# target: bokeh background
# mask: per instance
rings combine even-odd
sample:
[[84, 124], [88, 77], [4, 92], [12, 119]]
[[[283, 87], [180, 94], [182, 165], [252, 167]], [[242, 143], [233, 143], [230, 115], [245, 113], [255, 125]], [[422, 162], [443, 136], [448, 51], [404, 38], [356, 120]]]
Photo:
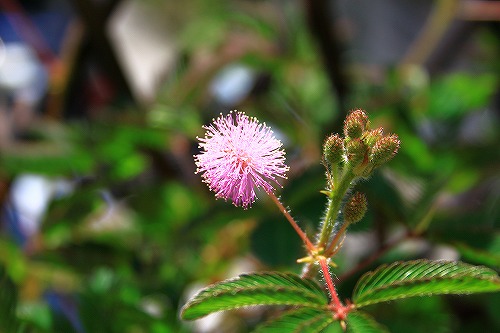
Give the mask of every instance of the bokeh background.
[[[358, 276], [384, 262], [420, 258], [459, 260], [500, 269], [500, 88], [500, 2], [468, 0], [193, 0], [185, 1], [163, 0], [0, 0], [0, 332], [133, 332], [247, 332], [271, 314], [268, 310], [249, 309], [210, 316], [194, 323], [180, 322], [178, 312], [188, 297], [204, 285], [245, 272], [261, 270], [301, 271], [295, 260], [304, 255], [300, 240], [263, 193], [251, 209], [245, 210], [214, 198], [195, 171], [192, 155], [198, 152], [196, 137], [204, 134], [201, 126], [220, 114], [236, 108], [267, 123], [284, 143], [291, 171], [279, 195], [305, 230], [312, 235], [321, 218], [326, 201], [320, 191], [325, 186], [320, 147], [326, 135], [341, 130], [343, 117], [353, 107], [368, 110], [373, 125], [398, 134], [403, 144], [396, 158], [357, 187], [368, 194], [369, 211], [364, 220], [352, 228], [336, 261], [341, 298], [348, 298]], [[500, 295], [485, 294], [468, 297], [440, 297], [408, 300], [370, 307], [368, 311], [393, 332], [500, 332]], [[355, 267], [375, 253], [382, 254], [360, 270]]]

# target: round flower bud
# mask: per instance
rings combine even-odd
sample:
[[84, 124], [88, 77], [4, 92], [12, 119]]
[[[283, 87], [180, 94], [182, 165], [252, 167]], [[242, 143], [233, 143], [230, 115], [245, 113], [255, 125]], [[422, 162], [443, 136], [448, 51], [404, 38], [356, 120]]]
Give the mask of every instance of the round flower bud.
[[367, 131], [364, 133], [363, 138], [364, 143], [369, 147], [373, 147], [373, 146], [379, 139], [383, 137], [383, 129], [384, 128], [380, 127], [379, 128]]
[[367, 147], [362, 140], [358, 139], [352, 139], [354, 140], [349, 140], [346, 145], [347, 157], [349, 162], [352, 166], [356, 166], [364, 161], [366, 155], [368, 151]]
[[385, 163], [392, 159], [398, 151], [400, 146], [400, 141], [397, 135], [393, 134], [388, 136], [383, 137], [378, 140], [373, 147], [370, 154], [370, 162], [377, 166]]
[[365, 130], [367, 129], [369, 120], [368, 121], [368, 117], [364, 111], [360, 109], [358, 109], [351, 112], [346, 118], [344, 122], [344, 134], [346, 138], [350, 138], [352, 139], [356, 138], [360, 138]]
[[367, 200], [364, 194], [357, 191], [353, 196], [351, 196], [344, 206], [343, 211], [344, 218], [345, 222], [350, 224], [355, 223], [361, 220], [365, 214], [367, 210]]
[[336, 165], [342, 161], [343, 153], [344, 146], [342, 138], [337, 134], [331, 134], [325, 141], [323, 148], [323, 153], [324, 159], [328, 166]]

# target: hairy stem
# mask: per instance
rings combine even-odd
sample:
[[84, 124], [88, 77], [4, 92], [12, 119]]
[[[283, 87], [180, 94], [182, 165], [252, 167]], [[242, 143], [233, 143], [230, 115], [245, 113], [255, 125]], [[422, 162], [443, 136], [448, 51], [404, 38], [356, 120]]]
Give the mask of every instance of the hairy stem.
[[[335, 180], [332, 186], [328, 205], [322, 228], [319, 234], [316, 249], [326, 248], [335, 224], [340, 208], [343, 199], [352, 182], [355, 177], [350, 168], [347, 166], [339, 181]], [[313, 263], [307, 263], [301, 274], [302, 278], [314, 278], [318, 272], [317, 266]], [[343, 232], [342, 228], [332, 242], [332, 243], [337, 242]], [[332, 250], [334, 245], [330, 245], [325, 253]]]
[[318, 258], [321, 269], [328, 289], [331, 296], [331, 301], [333, 305], [337, 308], [341, 308], [343, 306], [337, 294], [334, 283], [333, 283], [329, 269], [326, 257], [322, 256]]
[[307, 248], [308, 252], [313, 253], [316, 251], [316, 247], [313, 244], [309, 239], [305, 233], [298, 225], [288, 211], [282, 204], [278, 198], [276, 197], [274, 193], [270, 191], [268, 192], [266, 191], [267, 193], [280, 210], [303, 241]]
[[329, 307], [332, 312], [335, 319], [340, 320], [341, 324], [346, 320], [348, 314], [353, 308], [352, 304], [350, 304], [348, 300], [347, 306], [343, 305], [339, 298], [335, 288], [335, 285], [332, 280], [327, 261], [328, 259], [323, 256], [318, 256], [318, 261], [322, 271], [327, 287], [331, 297], [331, 301]]
[[334, 255], [334, 251], [337, 244], [343, 235], [344, 235], [347, 228], [349, 224], [344, 222], [344, 223], [339, 231], [336, 233], [329, 246], [324, 252], [324, 253], [326, 257], [330, 257]]
[[352, 180], [354, 179], [354, 175], [349, 168], [348, 168], [336, 186], [336, 187], [331, 189], [331, 194], [324, 221], [318, 238], [319, 238], [317, 246], [319, 248], [326, 248], [328, 241], [330, 237], [341, 206], [342, 200], [350, 185]]

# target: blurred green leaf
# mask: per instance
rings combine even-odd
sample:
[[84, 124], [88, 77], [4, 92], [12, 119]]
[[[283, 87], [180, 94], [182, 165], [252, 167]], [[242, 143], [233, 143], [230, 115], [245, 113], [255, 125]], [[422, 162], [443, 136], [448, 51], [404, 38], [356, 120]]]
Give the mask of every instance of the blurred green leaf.
[[10, 242], [0, 239], [0, 265], [3, 265], [4, 268], [9, 277], [13, 279], [17, 283], [23, 279], [26, 275], [28, 271], [28, 264], [20, 248], [14, 244]]
[[358, 308], [377, 303], [403, 298], [418, 296], [426, 296], [448, 294], [464, 294], [500, 291], [500, 279], [495, 271], [485, 267], [475, 266], [459, 262], [432, 261], [426, 260], [418, 260], [406, 262], [396, 262], [390, 265], [382, 265], [376, 270], [363, 275], [358, 282], [353, 293], [353, 301]]
[[[104, 332], [117, 333], [127, 331], [134, 327], [138, 327], [144, 330], [144, 332], [152, 332], [158, 317], [159, 321], [163, 316], [161, 308], [156, 318], [146, 311], [141, 302], [143, 298], [143, 291], [147, 288], [132, 278], [130, 272], [123, 267], [120, 269], [113, 269], [102, 267], [93, 272], [82, 290], [79, 294], [79, 310], [86, 332]], [[156, 325], [160, 331], [166, 328]]]
[[34, 148], [33, 151], [25, 154], [19, 153], [0, 154], [0, 162], [3, 170], [9, 174], [17, 174], [21, 172], [41, 174], [53, 176], [57, 176], [70, 174], [87, 173], [92, 167], [94, 162], [91, 156], [84, 152], [77, 149], [70, 151], [65, 151], [58, 154], [47, 154]]
[[429, 100], [430, 104], [428, 108], [430, 116], [440, 119], [445, 119], [459, 116], [464, 113], [471, 110], [485, 105], [494, 92], [495, 87], [498, 80], [493, 74], [472, 75], [464, 73], [455, 73], [444, 77], [431, 85]]
[[[323, 333], [345, 333], [345, 332], [341, 326], [339, 321], [335, 321], [324, 329], [322, 332]], [[348, 327], [347, 329], [349, 329]]]
[[[417, 297], [413, 298], [402, 299], [395, 302], [380, 303], [370, 307], [370, 314], [386, 327], [391, 332], [419, 333], [423, 332], [444, 333], [453, 333], [458, 325], [454, 325], [456, 319], [449, 306], [450, 302], [450, 297]], [[460, 297], [461, 304], [471, 301], [472, 297], [465, 298]], [[490, 296], [495, 294], [488, 294], [480, 296]]]
[[37, 302], [25, 302], [19, 306], [18, 315], [21, 320], [40, 329], [44, 332], [49, 332], [53, 331], [53, 320], [51, 312], [49, 305], [41, 301]]
[[19, 323], [16, 314], [16, 310], [18, 294], [17, 286], [13, 282], [8, 275], [7, 272], [1, 264], [0, 266], [0, 332], [16, 332]]
[[321, 288], [315, 282], [308, 280], [303, 280], [297, 275], [290, 273], [284, 273], [271, 272], [263, 273], [245, 274], [233, 279], [226, 280], [212, 285], [202, 290], [189, 301], [183, 308], [181, 314], [182, 319], [189, 320], [200, 318], [214, 312], [239, 308], [248, 306], [261, 305], [277, 305], [298, 306], [319, 309], [325, 308], [328, 303], [328, 298]]
[[124, 158], [122, 159], [120, 163], [116, 166], [115, 170], [115, 174], [117, 178], [123, 179], [127, 179], [132, 178], [138, 175], [143, 172], [143, 171], [147, 166], [147, 159], [143, 156], [139, 154], [129, 154]]
[[477, 184], [477, 189], [473, 189], [455, 198], [456, 203], [448, 209], [440, 211], [435, 217], [435, 221], [430, 226], [427, 234], [427, 238], [433, 241], [453, 245], [459, 243], [485, 252], [496, 253], [500, 250], [497, 239], [499, 238], [499, 228], [500, 198], [494, 189], [496, 185], [494, 180], [487, 179], [483, 182], [487, 185], [482, 189], [486, 189], [480, 197], [475, 195], [482, 186]]
[[251, 235], [251, 246], [252, 252], [265, 264], [273, 266], [289, 266], [294, 264], [297, 258], [303, 256], [303, 245], [296, 233], [282, 215], [266, 218], [260, 221], [256, 228]]
[[407, 218], [406, 219], [408, 226], [413, 229], [416, 233], [420, 234], [426, 230], [431, 222], [432, 217], [434, 213], [434, 208], [436, 201], [436, 199], [448, 182], [448, 176], [439, 174], [434, 176], [434, 179], [421, 181], [422, 188], [416, 201], [407, 205], [406, 214]]
[[481, 264], [497, 268], [500, 268], [500, 235], [497, 235], [494, 239], [494, 241], [490, 249], [484, 250], [475, 248], [463, 243], [459, 242], [454, 243], [455, 248], [459, 251], [463, 258], [470, 262]]
[[116, 281], [115, 282], [115, 277], [110, 269], [105, 268], [101, 268], [96, 270], [89, 280], [88, 284], [91, 291], [97, 294], [105, 293], [108, 292]]
[[154, 127], [162, 130], [166, 129], [171, 132], [179, 132], [189, 137], [193, 138], [201, 133], [202, 121], [197, 109], [191, 105], [173, 106], [166, 104], [158, 104], [148, 112], [148, 122]]

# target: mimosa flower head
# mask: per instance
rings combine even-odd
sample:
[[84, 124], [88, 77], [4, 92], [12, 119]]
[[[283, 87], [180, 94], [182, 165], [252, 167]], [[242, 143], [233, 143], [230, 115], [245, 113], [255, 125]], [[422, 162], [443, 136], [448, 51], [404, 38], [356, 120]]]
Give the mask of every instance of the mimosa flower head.
[[201, 152], [194, 157], [197, 168], [196, 173], [200, 173], [204, 181], [215, 194], [219, 198], [232, 201], [235, 206], [249, 207], [256, 199], [255, 188], [262, 188], [267, 192], [275, 191], [272, 184], [280, 186], [278, 179], [285, 178], [289, 167], [285, 165], [285, 154], [280, 141], [276, 139], [271, 128], [260, 122], [255, 118], [251, 118], [241, 112], [232, 112], [227, 115], [221, 115], [209, 125], [203, 127], [206, 131], [204, 138], [198, 138]]

